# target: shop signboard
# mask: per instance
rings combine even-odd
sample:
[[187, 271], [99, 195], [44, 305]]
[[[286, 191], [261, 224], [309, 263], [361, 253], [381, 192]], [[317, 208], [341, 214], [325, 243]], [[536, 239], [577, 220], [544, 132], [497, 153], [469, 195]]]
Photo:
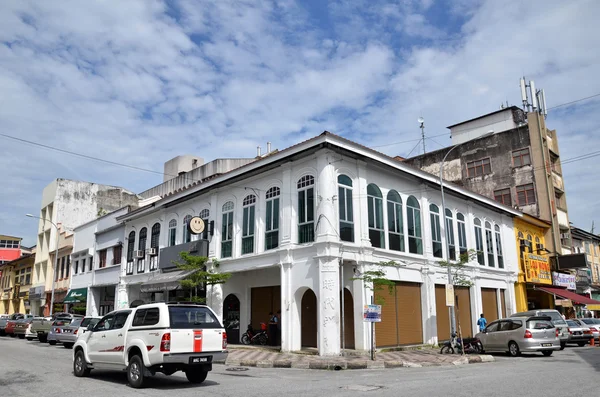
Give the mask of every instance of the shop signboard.
[[552, 285], [552, 279], [551, 274], [550, 265], [547, 258], [545, 257], [529, 253], [525, 259], [525, 265], [526, 271], [525, 276], [527, 282]]
[[559, 286], [565, 287], [570, 290], [576, 290], [576, 279], [575, 275], [560, 273], [556, 272], [552, 272], [553, 280], [554, 285]]
[[557, 306], [568, 307], [573, 307], [572, 301], [567, 299], [556, 299], [555, 301], [555, 305]]

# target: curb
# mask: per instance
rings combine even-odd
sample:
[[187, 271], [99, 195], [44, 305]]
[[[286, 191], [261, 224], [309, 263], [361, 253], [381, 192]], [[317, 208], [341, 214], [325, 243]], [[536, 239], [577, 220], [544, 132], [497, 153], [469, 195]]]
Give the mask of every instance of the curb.
[[494, 362], [495, 358], [490, 355], [471, 355], [462, 357], [451, 363], [446, 364], [442, 363], [426, 362], [420, 363], [404, 361], [395, 361], [391, 360], [381, 361], [360, 360], [352, 361], [308, 361], [278, 360], [226, 360], [225, 366], [236, 366], [266, 368], [287, 368], [300, 369], [323, 370], [353, 370], [376, 369], [413, 368], [451, 366], [457, 366], [469, 364]]

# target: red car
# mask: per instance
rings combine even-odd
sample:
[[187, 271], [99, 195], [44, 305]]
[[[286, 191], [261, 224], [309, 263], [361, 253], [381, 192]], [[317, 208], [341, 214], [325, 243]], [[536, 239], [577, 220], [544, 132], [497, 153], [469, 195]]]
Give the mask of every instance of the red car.
[[16, 323], [19, 320], [8, 320], [5, 330], [4, 329], [5, 334], [10, 336], [14, 338], [16, 336], [14, 333], [14, 331]]

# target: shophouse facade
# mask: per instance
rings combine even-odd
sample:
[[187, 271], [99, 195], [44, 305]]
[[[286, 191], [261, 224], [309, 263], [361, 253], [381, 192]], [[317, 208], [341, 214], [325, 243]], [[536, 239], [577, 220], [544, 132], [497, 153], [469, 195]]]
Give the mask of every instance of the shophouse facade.
[[[395, 267], [385, 267], [389, 279], [396, 282], [392, 291], [378, 292], [384, 299], [382, 321], [376, 325], [376, 342], [379, 347], [426, 343], [431, 345], [449, 337], [448, 309], [441, 299], [447, 279], [447, 271], [437, 263], [448, 258], [455, 260], [460, 254], [473, 249], [477, 259], [469, 263], [467, 274], [473, 285], [458, 292], [463, 334], [474, 334], [480, 312], [491, 320], [509, 315], [516, 310], [514, 286], [518, 272], [518, 259], [512, 218], [522, 216], [519, 211], [453, 184], [445, 186], [447, 209], [441, 209], [439, 181], [436, 177], [338, 136], [325, 132], [316, 137], [281, 151], [273, 153], [225, 173], [161, 197], [155, 202], [116, 218], [124, 224], [123, 288], [117, 290], [117, 307], [126, 307], [141, 302], [172, 299], [177, 293], [177, 281], [186, 276], [172, 264], [177, 252], [186, 251], [218, 259], [219, 271], [233, 273], [227, 283], [207, 289], [207, 302], [223, 318], [230, 320], [235, 316], [242, 327], [268, 321], [268, 313], [281, 311], [281, 343], [283, 351], [295, 351], [305, 347], [317, 347], [320, 355], [338, 355], [342, 347], [367, 350], [370, 345], [370, 331], [362, 316], [364, 304], [370, 304], [375, 292], [356, 277], [384, 262], [395, 262]], [[197, 236], [191, 235], [187, 224], [195, 215], [205, 220], [208, 230]]]
[[6, 314], [21, 313], [26, 314], [30, 313], [29, 289], [31, 285], [32, 275], [32, 270], [35, 257], [34, 252], [0, 265], [0, 314]]

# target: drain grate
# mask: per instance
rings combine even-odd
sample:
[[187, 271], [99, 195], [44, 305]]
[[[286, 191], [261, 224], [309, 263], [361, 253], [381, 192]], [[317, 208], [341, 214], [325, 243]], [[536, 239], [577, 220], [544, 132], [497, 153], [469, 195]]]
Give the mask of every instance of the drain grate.
[[348, 386], [344, 386], [340, 387], [341, 389], [353, 391], [359, 391], [363, 392], [372, 391], [378, 390], [383, 388], [383, 386], [365, 385], [346, 385]]
[[225, 369], [227, 370], [225, 371], [239, 372], [248, 371], [249, 368], [245, 367], [229, 367]]

